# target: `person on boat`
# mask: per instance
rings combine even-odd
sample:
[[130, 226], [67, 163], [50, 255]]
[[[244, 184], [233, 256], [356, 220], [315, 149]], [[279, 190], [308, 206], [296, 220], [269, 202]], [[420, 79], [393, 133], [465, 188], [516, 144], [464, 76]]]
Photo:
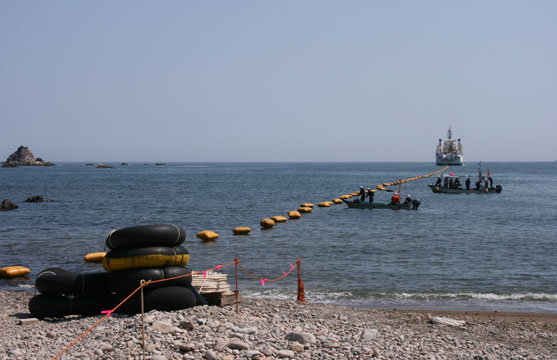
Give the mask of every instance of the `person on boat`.
[[493, 180], [491, 176], [488, 177], [489, 183], [490, 190], [491, 189], [493, 189]]
[[489, 187], [488, 184], [489, 186], [488, 180], [489, 179], [485, 179], [484, 182], [485, 189], [489, 189]]
[[365, 199], [366, 195], [366, 193], [362, 185], [360, 188], [359, 196], [360, 194], [360, 202], [363, 203]]
[[471, 181], [469, 177], [468, 177], [465, 182], [466, 188], [468, 191], [470, 188]]
[[369, 201], [370, 204], [372, 204], [374, 199], [374, 191], [372, 191], [369, 187], [367, 190], [367, 194]]
[[446, 177], [444, 179], [444, 187], [447, 188], [448, 188], [448, 185], [449, 179], [450, 178]]
[[398, 193], [394, 193], [394, 194], [391, 199], [391, 204], [394, 205], [399, 205], [400, 203], [400, 195]]
[[448, 183], [449, 186], [447, 187], [452, 188], [454, 187], [453, 180], [452, 178], [449, 178]]
[[412, 203], [412, 199], [409, 193], [407, 196], [408, 197], [406, 197], [404, 202], [405, 204]]
[[475, 189], [478, 190], [480, 189], [481, 184], [481, 180], [478, 180], [475, 184]]
[[435, 186], [438, 187], [440, 186], [442, 181], [441, 176], [438, 176]]
[[460, 189], [461, 184], [459, 179], [458, 176], [455, 180], [454, 184], [454, 188], [458, 189], [459, 187]]

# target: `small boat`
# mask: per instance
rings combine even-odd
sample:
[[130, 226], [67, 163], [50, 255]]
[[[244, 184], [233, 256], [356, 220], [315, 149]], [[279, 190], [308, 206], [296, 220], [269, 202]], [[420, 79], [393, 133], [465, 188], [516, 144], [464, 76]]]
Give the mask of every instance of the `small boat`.
[[417, 210], [421, 203], [420, 201], [415, 199], [410, 203], [403, 203], [396, 205], [391, 204], [390, 202], [386, 203], [381, 203], [375, 202], [371, 203], [367, 202], [361, 202], [358, 200], [351, 200], [343, 199], [343, 201], [349, 208], [370, 209], [377, 209], [408, 210]]
[[[493, 179], [491, 178], [489, 169], [487, 169], [487, 176], [482, 175], [481, 162], [480, 162], [478, 170], [478, 175], [453, 175], [451, 170], [450, 175], [445, 175], [439, 176], [436, 183], [428, 185], [434, 193], [461, 194], [461, 193], [474, 194], [488, 194], [501, 193], [502, 189], [501, 185], [493, 186]], [[473, 184], [471, 179], [474, 179]]]
[[468, 189], [464, 188], [446, 188], [442, 186], [433, 185], [429, 184], [428, 187], [430, 187], [434, 193], [438, 193], [459, 194], [463, 193], [470, 194], [488, 194], [501, 193], [502, 189], [501, 184], [491, 188], [480, 187], [479, 189], [472, 188]]

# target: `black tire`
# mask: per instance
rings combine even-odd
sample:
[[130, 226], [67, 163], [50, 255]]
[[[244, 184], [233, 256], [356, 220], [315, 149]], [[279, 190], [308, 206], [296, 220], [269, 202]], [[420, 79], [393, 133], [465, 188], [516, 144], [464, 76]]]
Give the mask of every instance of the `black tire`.
[[113, 231], [107, 235], [105, 243], [106, 247], [110, 249], [116, 249], [161, 246], [171, 247], [179, 245], [185, 241], [186, 233], [184, 229], [178, 226], [171, 224], [161, 224], [159, 225], [149, 225], [130, 227]]
[[136, 268], [149, 268], [171, 266], [185, 266], [189, 261], [189, 253], [183, 246], [176, 246], [174, 247], [156, 247], [136, 248], [116, 249], [109, 251], [103, 259], [103, 266], [108, 272]]
[[84, 273], [80, 274], [59, 268], [49, 268], [40, 272], [36, 277], [35, 286], [38, 291], [46, 295], [76, 295], [80, 296], [89, 295], [99, 295], [108, 293], [106, 283], [108, 273], [104, 272], [88, 273]]
[[[140, 284], [141, 280], [160, 280], [183, 275], [190, 274], [192, 270], [185, 267], [169, 266], [171, 267], [155, 268], [137, 268], [110, 272], [107, 278], [107, 287], [109, 290], [117, 293], [128, 294], [135, 290]], [[180, 278], [158, 283], [149, 284], [144, 290], [150, 290], [165, 286], [178, 286], [187, 287], [191, 284], [192, 276], [185, 276]]]
[[57, 295], [48, 295], [40, 294], [31, 298], [28, 305], [30, 313], [37, 318], [46, 318], [44, 317], [58, 318], [70, 315], [80, 315], [84, 316], [95, 315], [101, 315], [101, 311], [106, 310], [107, 302], [106, 304], [107, 296], [82, 296], [72, 297]]
[[[167, 311], [179, 310], [192, 307], [198, 304], [195, 294], [189, 288], [177, 286], [167, 286], [145, 291], [144, 289], [144, 311], [147, 312], [152, 310]], [[127, 314], [136, 314], [141, 312], [140, 293], [138, 292], [129, 299], [117, 309], [115, 311], [116, 313]], [[114, 308], [123, 300], [128, 296], [124, 294], [115, 294], [110, 296], [110, 309]]]

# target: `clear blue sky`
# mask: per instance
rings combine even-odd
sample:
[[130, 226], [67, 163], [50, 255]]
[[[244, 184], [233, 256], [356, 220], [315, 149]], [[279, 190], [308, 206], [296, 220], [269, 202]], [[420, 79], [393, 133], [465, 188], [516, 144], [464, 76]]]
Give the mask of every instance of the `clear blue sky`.
[[465, 161], [540, 161], [557, 159], [557, 1], [92, 1], [6, 1], [0, 1], [0, 162], [21, 145], [29, 146], [36, 155], [50, 161], [433, 161], [435, 147], [450, 125], [463, 142]]

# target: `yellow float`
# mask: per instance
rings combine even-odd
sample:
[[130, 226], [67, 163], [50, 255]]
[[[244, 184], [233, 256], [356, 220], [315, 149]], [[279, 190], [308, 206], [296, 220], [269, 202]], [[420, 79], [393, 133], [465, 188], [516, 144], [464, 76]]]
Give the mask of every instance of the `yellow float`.
[[249, 233], [251, 230], [251, 228], [249, 227], [237, 227], [233, 229], [233, 234], [238, 235], [244, 235], [249, 234]]
[[346, 195], [342, 195], [341, 194], [340, 199], [349, 199], [353, 196], [349, 194], [344, 194]]
[[298, 207], [298, 212], [303, 213], [308, 213], [312, 212], [313, 209], [310, 207], [300, 207], [299, 209]]
[[286, 222], [288, 219], [287, 218], [283, 216], [277, 216], [279, 215], [275, 216], [271, 217], [271, 218], [275, 223], [279, 223]]
[[288, 214], [289, 218], [292, 219], [299, 219], [301, 218], [301, 214], [297, 211], [289, 211]]
[[331, 203], [330, 201], [325, 201], [318, 203], [318, 207], [330, 207]]
[[341, 198], [335, 198], [333, 201], [333, 203], [338, 204], [342, 204], [343, 202]]
[[219, 234], [213, 231], [209, 230], [206, 230], [204, 231], [199, 232], [195, 235], [199, 238], [204, 241], [212, 241], [218, 239], [219, 235]]
[[265, 229], [269, 229], [273, 227], [275, 224], [275, 222], [270, 218], [265, 218], [260, 221], [260, 225]]
[[103, 259], [106, 254], [105, 252], [96, 252], [94, 253], [90, 253], [85, 255], [84, 258], [85, 261], [90, 262], [98, 263], [102, 262]]
[[0, 278], [11, 278], [20, 277], [28, 275], [31, 271], [31, 270], [25, 267], [21, 266], [11, 266], [9, 267], [5, 267], [0, 269]]
[[301, 207], [308, 207], [313, 208], [314, 206], [314, 204], [312, 203], [304, 203], [299, 206]]

